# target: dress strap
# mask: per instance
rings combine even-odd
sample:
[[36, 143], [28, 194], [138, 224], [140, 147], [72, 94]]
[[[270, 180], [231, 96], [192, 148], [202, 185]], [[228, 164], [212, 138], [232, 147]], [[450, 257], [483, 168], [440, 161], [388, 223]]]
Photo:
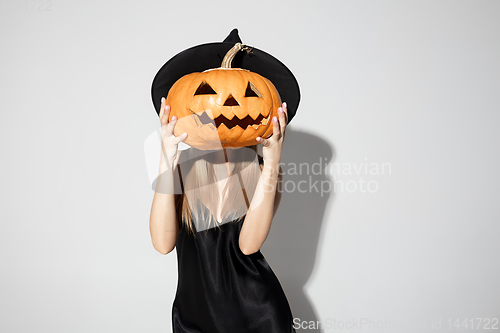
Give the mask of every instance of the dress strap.
[[240, 173], [239, 172], [237, 173], [239, 181], [242, 191], [246, 204], [248, 210], [250, 207], [250, 203], [247, 195], [246, 190], [244, 187], [243, 181]]

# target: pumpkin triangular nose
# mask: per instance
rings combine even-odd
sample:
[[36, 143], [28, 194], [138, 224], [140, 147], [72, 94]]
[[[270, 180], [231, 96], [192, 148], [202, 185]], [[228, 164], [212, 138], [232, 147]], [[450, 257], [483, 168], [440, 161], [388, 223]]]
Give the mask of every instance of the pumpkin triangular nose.
[[231, 93], [226, 100], [224, 104], [224, 106], [239, 106], [239, 103], [236, 101], [232, 95]]

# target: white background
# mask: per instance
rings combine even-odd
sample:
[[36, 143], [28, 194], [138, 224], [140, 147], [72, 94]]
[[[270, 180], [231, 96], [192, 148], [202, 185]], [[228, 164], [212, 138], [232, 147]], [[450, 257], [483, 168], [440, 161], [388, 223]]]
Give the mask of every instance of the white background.
[[[145, 163], [144, 141], [160, 125], [150, 97], [151, 81], [158, 70], [168, 59], [186, 48], [203, 43], [223, 40], [232, 28], [238, 27], [243, 42], [271, 53], [290, 68], [300, 83], [302, 98], [299, 110], [288, 129], [283, 161], [287, 163], [325, 162], [339, 166], [342, 174], [289, 175], [290, 186], [310, 179], [338, 185], [328, 194], [287, 192], [262, 251], [281, 282], [295, 317], [302, 321], [346, 323], [372, 319], [373, 324], [343, 331], [373, 332], [423, 331], [400, 328], [407, 323], [426, 323], [441, 319], [444, 332], [449, 320], [470, 318], [500, 318], [499, 167], [500, 26], [498, 1], [187, 1], [3, 1], [0, 13], [1, 56], [0, 67], [0, 138], [2, 155], [0, 229], [1, 270], [0, 323], [1, 332], [171, 332], [171, 308], [177, 284], [177, 260], [175, 252], [163, 257], [152, 248], [149, 232], [149, 215], [153, 193]], [[390, 172], [371, 174], [370, 169], [390, 165]], [[363, 191], [359, 181], [372, 182], [374, 191]], [[397, 328], [384, 329], [379, 322], [386, 320]], [[362, 167], [360, 174], [347, 174], [353, 166]], [[351, 187], [342, 189], [340, 185], [351, 181]], [[305, 328], [297, 332], [322, 331]], [[323, 332], [340, 331], [326, 327]]]

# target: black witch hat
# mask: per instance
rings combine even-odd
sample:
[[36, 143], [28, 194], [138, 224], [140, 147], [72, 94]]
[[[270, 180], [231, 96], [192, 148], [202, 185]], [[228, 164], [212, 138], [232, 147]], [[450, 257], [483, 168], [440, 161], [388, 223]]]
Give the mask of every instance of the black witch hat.
[[[159, 115], [161, 104], [161, 97], [166, 97], [172, 85], [179, 79], [185, 75], [195, 72], [202, 72], [208, 69], [219, 68], [226, 53], [238, 42], [242, 43], [237, 29], [233, 29], [223, 42], [208, 43], [192, 47], [179, 53], [162, 66], [153, 80], [151, 90], [153, 103], [157, 113]], [[273, 83], [278, 91], [283, 102], [287, 102], [288, 124], [296, 114], [300, 98], [300, 90], [297, 81], [291, 71], [281, 62], [270, 54], [251, 46], [251, 52], [238, 52], [232, 62], [232, 67], [246, 69], [259, 74], [268, 79]]]

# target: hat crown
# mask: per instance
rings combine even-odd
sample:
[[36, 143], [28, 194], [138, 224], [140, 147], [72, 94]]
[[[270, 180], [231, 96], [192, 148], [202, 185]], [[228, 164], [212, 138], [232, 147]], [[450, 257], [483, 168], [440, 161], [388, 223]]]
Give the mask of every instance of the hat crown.
[[242, 43], [242, 42], [238, 34], [238, 32], [237, 28], [234, 28], [230, 33], [224, 40], [223, 42], [226, 43], [230, 43], [234, 44], [238, 43]]

